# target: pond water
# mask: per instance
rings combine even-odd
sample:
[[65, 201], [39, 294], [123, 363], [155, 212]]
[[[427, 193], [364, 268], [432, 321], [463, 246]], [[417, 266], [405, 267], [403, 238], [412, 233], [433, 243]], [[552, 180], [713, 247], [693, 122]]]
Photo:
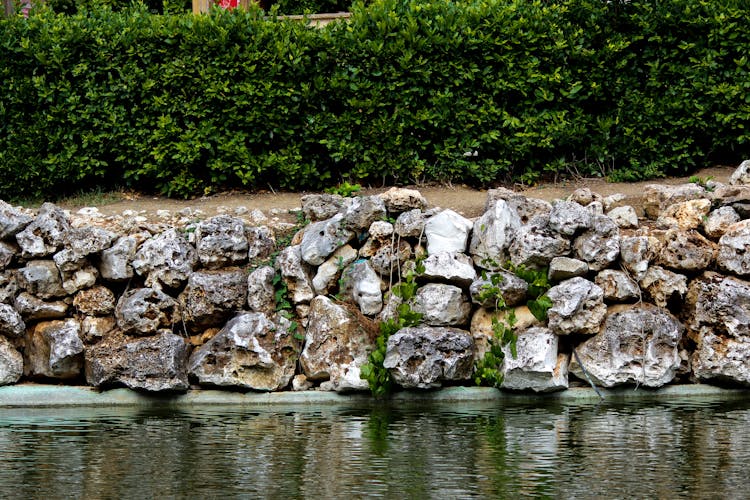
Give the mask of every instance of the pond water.
[[750, 453], [750, 401], [685, 401], [665, 403], [649, 402], [622, 404], [512, 404], [499, 402], [416, 405], [320, 406], [275, 407], [207, 407], [186, 409], [1, 409], [0, 417], [0, 497], [5, 498], [363, 498], [522, 498], [740, 498], [748, 496]]

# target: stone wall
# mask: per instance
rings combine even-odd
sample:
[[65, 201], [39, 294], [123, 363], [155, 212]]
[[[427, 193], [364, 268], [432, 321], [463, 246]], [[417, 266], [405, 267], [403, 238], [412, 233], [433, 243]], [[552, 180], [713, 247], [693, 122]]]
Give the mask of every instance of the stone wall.
[[[418, 256], [425, 270], [417, 275], [418, 288], [408, 307], [422, 314], [422, 324], [401, 330], [389, 338], [384, 362], [396, 384], [404, 388], [434, 388], [442, 385], [471, 384], [475, 363], [487, 351], [492, 335], [492, 319], [509, 315], [481, 292], [487, 282], [497, 286], [505, 304], [516, 313], [517, 355], [506, 351], [503, 388], [515, 390], [554, 391], [590, 380], [604, 388], [625, 384], [656, 387], [671, 383], [714, 382], [750, 386], [750, 160], [739, 167], [728, 184], [648, 185], [638, 206], [624, 205], [622, 196], [603, 197], [581, 188], [567, 199], [550, 203], [502, 189], [489, 190], [484, 215], [472, 221], [450, 210], [430, 209], [419, 191], [395, 188], [377, 196], [343, 198], [333, 195], [308, 195], [301, 199], [302, 213], [310, 222], [289, 239], [291, 224], [269, 222], [262, 213], [243, 211], [198, 220], [190, 212], [164, 223], [154, 223], [132, 214], [104, 218], [95, 208], [71, 214], [50, 203], [35, 212], [0, 202], [0, 385], [29, 380], [158, 391], [220, 386], [255, 391], [305, 390], [367, 391], [359, 371], [374, 348], [379, 322], [394, 315], [401, 299], [389, 292]], [[544, 322], [529, 313], [527, 283], [508, 271], [509, 267], [548, 268], [550, 309]]]

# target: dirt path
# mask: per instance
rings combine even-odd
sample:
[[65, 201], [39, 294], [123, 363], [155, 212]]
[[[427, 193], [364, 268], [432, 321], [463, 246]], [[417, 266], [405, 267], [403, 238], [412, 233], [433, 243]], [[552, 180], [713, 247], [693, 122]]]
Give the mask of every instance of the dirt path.
[[[185, 208], [202, 211], [208, 217], [223, 211], [231, 211], [241, 207], [251, 210], [257, 209], [287, 221], [295, 218], [287, 212], [300, 207], [300, 197], [306, 193], [270, 192], [226, 193], [190, 200], [179, 200], [133, 194], [125, 194], [122, 200], [98, 206], [100, 212], [106, 215], [118, 215], [129, 209], [145, 216], [154, 216], [159, 210], [167, 210], [172, 213], [176, 213]], [[604, 196], [616, 193], [620, 193], [631, 199], [633, 204], [638, 204], [644, 186], [655, 183], [678, 184], [690, 182], [688, 177], [674, 177], [643, 182], [627, 183], [610, 183], [600, 178], [589, 178], [552, 184], [546, 184], [524, 189], [515, 188], [527, 196], [550, 201], [567, 197], [575, 188], [586, 187]], [[479, 216], [483, 211], [488, 191], [472, 189], [465, 186], [430, 186], [409, 186], [419, 190], [424, 195], [431, 207], [450, 208], [469, 218]], [[720, 182], [727, 182], [735, 167], [714, 167], [700, 171], [696, 175], [704, 179], [711, 178]], [[76, 211], [84, 206], [73, 201], [59, 204], [65, 208]], [[358, 193], [369, 195], [384, 192], [385, 188], [364, 189]]]

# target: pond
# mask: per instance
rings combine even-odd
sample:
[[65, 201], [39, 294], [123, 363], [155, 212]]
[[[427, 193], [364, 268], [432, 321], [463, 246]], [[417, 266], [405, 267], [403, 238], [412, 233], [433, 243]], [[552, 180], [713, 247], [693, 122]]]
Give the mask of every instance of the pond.
[[0, 409], [0, 498], [362, 498], [517, 498], [521, 497], [588, 498], [739, 498], [747, 494], [750, 447], [750, 401], [696, 401], [581, 404], [484, 402], [480, 403], [385, 404], [278, 407], [209, 406], [178, 410], [165, 408], [57, 409]]

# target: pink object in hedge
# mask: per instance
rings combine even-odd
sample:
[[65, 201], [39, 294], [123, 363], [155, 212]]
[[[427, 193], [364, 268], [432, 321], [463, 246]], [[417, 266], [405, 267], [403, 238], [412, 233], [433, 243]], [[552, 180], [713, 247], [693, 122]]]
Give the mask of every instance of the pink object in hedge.
[[232, 10], [240, 6], [240, 0], [216, 0], [216, 4], [222, 8], [228, 10]]

